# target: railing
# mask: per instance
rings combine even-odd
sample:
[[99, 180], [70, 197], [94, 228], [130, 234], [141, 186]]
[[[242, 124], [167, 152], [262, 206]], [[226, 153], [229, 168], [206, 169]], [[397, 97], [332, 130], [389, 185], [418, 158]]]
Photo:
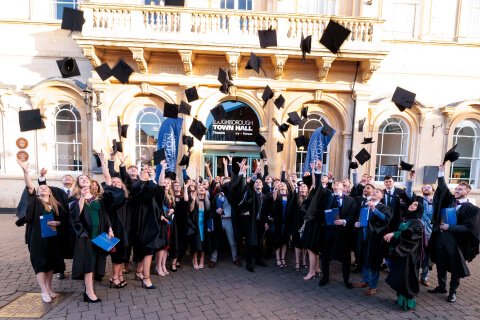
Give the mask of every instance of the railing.
[[373, 49], [372, 43], [378, 43], [379, 28], [384, 21], [377, 18], [308, 15], [249, 11], [238, 10], [204, 9], [152, 6], [148, 5], [143, 6], [88, 3], [80, 6], [85, 15], [86, 22], [83, 28], [82, 37], [135, 39], [164, 40], [173, 40], [199, 43], [204, 42], [209, 45], [228, 44], [234, 43], [240, 45], [258, 45], [258, 30], [272, 28], [277, 30], [278, 45], [282, 47], [298, 47], [298, 39], [303, 35], [312, 35], [312, 40], [318, 42], [331, 18], [352, 31], [346, 43], [355, 43], [351, 45], [346, 44], [344, 48], [349, 49], [355, 49], [356, 44], [368, 50], [369, 46]]

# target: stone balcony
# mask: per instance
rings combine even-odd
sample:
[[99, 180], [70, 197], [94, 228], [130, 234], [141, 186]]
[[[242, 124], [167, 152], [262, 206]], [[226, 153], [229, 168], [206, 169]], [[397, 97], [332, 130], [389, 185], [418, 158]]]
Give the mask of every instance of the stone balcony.
[[[336, 59], [341, 60], [360, 61], [364, 72], [363, 81], [367, 82], [387, 53], [381, 47], [380, 38], [380, 29], [384, 20], [377, 18], [330, 16], [230, 10], [168, 7], [145, 5], [127, 5], [87, 3], [80, 5], [86, 20], [81, 34], [74, 37], [94, 67], [101, 63], [102, 51], [106, 49], [122, 50], [126, 49], [132, 52], [141, 73], [147, 73], [147, 62], [151, 52], [178, 52], [181, 56], [186, 74], [192, 75], [192, 64], [196, 54], [226, 55], [235, 75], [236, 62], [242, 55], [247, 56], [252, 51], [261, 55], [270, 55], [277, 68], [289, 59], [302, 57], [299, 46], [301, 35], [312, 35], [312, 52], [307, 59], [315, 59], [320, 72], [319, 81], [324, 80], [332, 62]], [[338, 55], [334, 55], [318, 42], [331, 18], [352, 31], [350, 36], [343, 45]], [[270, 28], [277, 29], [277, 46], [263, 49], [259, 46], [258, 31]], [[282, 77], [276, 73], [276, 78]]]

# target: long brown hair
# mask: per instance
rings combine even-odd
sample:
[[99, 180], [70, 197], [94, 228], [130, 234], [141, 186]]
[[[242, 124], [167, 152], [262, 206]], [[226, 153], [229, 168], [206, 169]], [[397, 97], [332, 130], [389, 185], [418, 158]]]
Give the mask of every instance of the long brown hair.
[[[46, 211], [50, 212], [53, 209], [57, 216], [59, 215], [59, 207], [63, 208], [59, 202], [53, 197], [53, 194], [51, 188], [45, 185], [41, 185], [37, 190], [37, 196], [39, 200], [41, 200], [42, 203]], [[38, 189], [43, 188], [45, 187], [48, 188], [49, 192], [48, 201], [48, 203], [42, 199], [38, 196]], [[49, 206], [49, 205], [49, 203], [52, 208], [51, 210]]]
[[[303, 202], [305, 198], [306, 199], [307, 199], [310, 193], [311, 189], [310, 190], [307, 185], [307, 188], [307, 189], [305, 197], [304, 197], [300, 194], [300, 190], [299, 189], [298, 196], [298, 204], [300, 207]], [[303, 184], [300, 186], [301, 187]]]
[[129, 194], [129, 192], [127, 188], [123, 182], [119, 177], [114, 177], [113, 176], [112, 181], [115, 179], [119, 180], [121, 184], [121, 189], [125, 191], [125, 197], [128, 198]]
[[92, 185], [95, 180], [90, 179], [91, 178], [86, 175], [79, 175], [75, 180], [75, 182], [73, 188], [72, 195], [75, 196], [76, 199], [80, 199], [81, 195], [81, 189], [82, 189], [79, 185], [79, 178], [83, 176], [87, 177], [88, 178], [90, 182], [90, 188], [89, 186], [90, 192], [91, 194], [95, 196], [95, 198], [99, 198], [101, 194], [98, 194], [93, 191], [93, 189]]

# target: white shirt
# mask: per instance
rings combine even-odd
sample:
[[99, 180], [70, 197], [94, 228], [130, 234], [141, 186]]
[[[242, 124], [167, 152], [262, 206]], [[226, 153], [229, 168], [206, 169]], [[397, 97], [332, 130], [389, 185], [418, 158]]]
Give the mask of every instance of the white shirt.
[[[73, 187], [71, 188], [67, 188], [64, 186], [63, 185], [61, 189], [68, 195], [68, 191], [70, 191], [70, 196], [73, 192]], [[38, 180], [39, 182], [43, 182], [47, 180], [46, 179], [45, 177], [39, 177]]]

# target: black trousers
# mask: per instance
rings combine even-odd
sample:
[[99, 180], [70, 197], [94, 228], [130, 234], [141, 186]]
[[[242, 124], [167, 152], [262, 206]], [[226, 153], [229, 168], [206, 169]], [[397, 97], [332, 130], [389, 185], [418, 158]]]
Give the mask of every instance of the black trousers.
[[[324, 278], [329, 279], [329, 266], [330, 258], [332, 250], [334, 243], [336, 231], [334, 227], [328, 227], [325, 232], [323, 236], [323, 242], [321, 254], [321, 264], [323, 276]], [[350, 274], [350, 270], [351, 258], [350, 252], [348, 254], [340, 253], [336, 254], [346, 258], [342, 262], [342, 273], [344, 281], [349, 281]]]
[[449, 232], [443, 232], [437, 237], [436, 248], [436, 257], [437, 275], [439, 287], [446, 290], [447, 288], [447, 269], [452, 270], [451, 274], [450, 287], [450, 292], [456, 292], [460, 284], [460, 278], [455, 271], [451, 266], [450, 257], [456, 257], [455, 250], [457, 250], [457, 245], [453, 234]]

